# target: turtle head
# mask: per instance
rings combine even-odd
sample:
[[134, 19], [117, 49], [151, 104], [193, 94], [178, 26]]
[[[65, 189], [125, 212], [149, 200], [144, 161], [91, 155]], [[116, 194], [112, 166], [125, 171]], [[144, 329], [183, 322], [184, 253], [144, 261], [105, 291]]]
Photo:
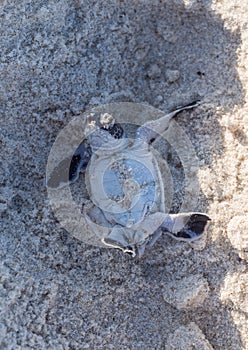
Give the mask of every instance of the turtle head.
[[124, 131], [120, 124], [116, 123], [115, 118], [111, 114], [107, 113], [102, 113], [98, 114], [92, 113], [86, 118], [85, 127], [85, 135], [88, 140], [93, 151], [101, 148], [108, 149], [112, 147], [113, 143], [116, 139], [120, 139], [124, 137]]

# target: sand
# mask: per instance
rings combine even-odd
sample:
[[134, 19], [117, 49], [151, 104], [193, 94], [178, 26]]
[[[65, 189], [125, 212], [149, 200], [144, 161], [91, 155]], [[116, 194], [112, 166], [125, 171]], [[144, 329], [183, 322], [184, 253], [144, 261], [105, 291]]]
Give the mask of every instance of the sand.
[[[248, 94], [248, 5], [247, 1], [176, 0], [172, 1], [83, 1], [7, 0], [0, 3], [1, 55], [0, 74], [1, 171], [0, 175], [1, 251], [1, 349], [184, 349], [248, 350], [248, 276], [247, 272], [248, 244]], [[134, 259], [118, 250], [98, 247], [79, 240], [61, 226], [51, 208], [46, 188], [45, 178], [48, 156], [58, 134], [72, 120], [93, 107], [108, 103], [125, 101], [150, 105], [166, 112], [197, 97], [203, 104], [191, 113], [185, 112], [175, 120], [188, 136], [199, 161], [197, 172], [199, 187], [196, 210], [208, 213], [212, 220], [205, 238], [199, 245], [189, 245], [164, 236], [140, 259]], [[180, 205], [182, 194], [176, 184], [175, 209]], [[175, 183], [178, 184], [181, 174], [174, 168]], [[162, 151], [163, 143], [157, 146]]]

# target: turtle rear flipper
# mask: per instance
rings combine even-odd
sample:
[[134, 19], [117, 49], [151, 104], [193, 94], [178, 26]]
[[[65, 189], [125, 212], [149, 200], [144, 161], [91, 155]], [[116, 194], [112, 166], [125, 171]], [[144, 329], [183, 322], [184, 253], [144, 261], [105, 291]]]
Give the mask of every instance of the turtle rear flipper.
[[161, 227], [164, 232], [169, 235], [175, 239], [182, 241], [193, 241], [201, 238], [203, 234], [206, 229], [208, 223], [211, 219], [206, 214], [198, 213], [188, 213], [186, 214], [179, 214], [171, 215], [172, 222], [169, 226], [165, 223]]

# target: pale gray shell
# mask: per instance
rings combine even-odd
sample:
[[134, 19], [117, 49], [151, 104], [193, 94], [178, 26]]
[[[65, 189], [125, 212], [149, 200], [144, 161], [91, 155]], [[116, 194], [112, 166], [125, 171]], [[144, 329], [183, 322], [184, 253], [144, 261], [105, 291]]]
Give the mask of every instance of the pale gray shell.
[[126, 227], [130, 227], [142, 221], [145, 215], [159, 212], [165, 212], [165, 208], [164, 185], [156, 158], [145, 143], [141, 141], [132, 143], [129, 139], [119, 139], [106, 151], [93, 153], [86, 175], [86, 185], [92, 202], [104, 212], [106, 218], [110, 223], [119, 224]]

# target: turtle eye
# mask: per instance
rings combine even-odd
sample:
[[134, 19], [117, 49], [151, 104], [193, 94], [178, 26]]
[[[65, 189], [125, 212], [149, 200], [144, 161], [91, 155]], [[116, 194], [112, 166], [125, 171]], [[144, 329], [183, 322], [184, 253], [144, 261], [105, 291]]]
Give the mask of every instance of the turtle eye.
[[124, 131], [120, 124], [117, 123], [115, 124], [111, 127], [107, 128], [105, 126], [101, 126], [100, 128], [101, 130], [105, 130], [107, 132], [116, 139], [119, 139], [124, 137]]
[[113, 127], [108, 130], [111, 135], [116, 139], [119, 139], [123, 137], [124, 131], [120, 124], [117, 124], [117, 123], [113, 125]]

